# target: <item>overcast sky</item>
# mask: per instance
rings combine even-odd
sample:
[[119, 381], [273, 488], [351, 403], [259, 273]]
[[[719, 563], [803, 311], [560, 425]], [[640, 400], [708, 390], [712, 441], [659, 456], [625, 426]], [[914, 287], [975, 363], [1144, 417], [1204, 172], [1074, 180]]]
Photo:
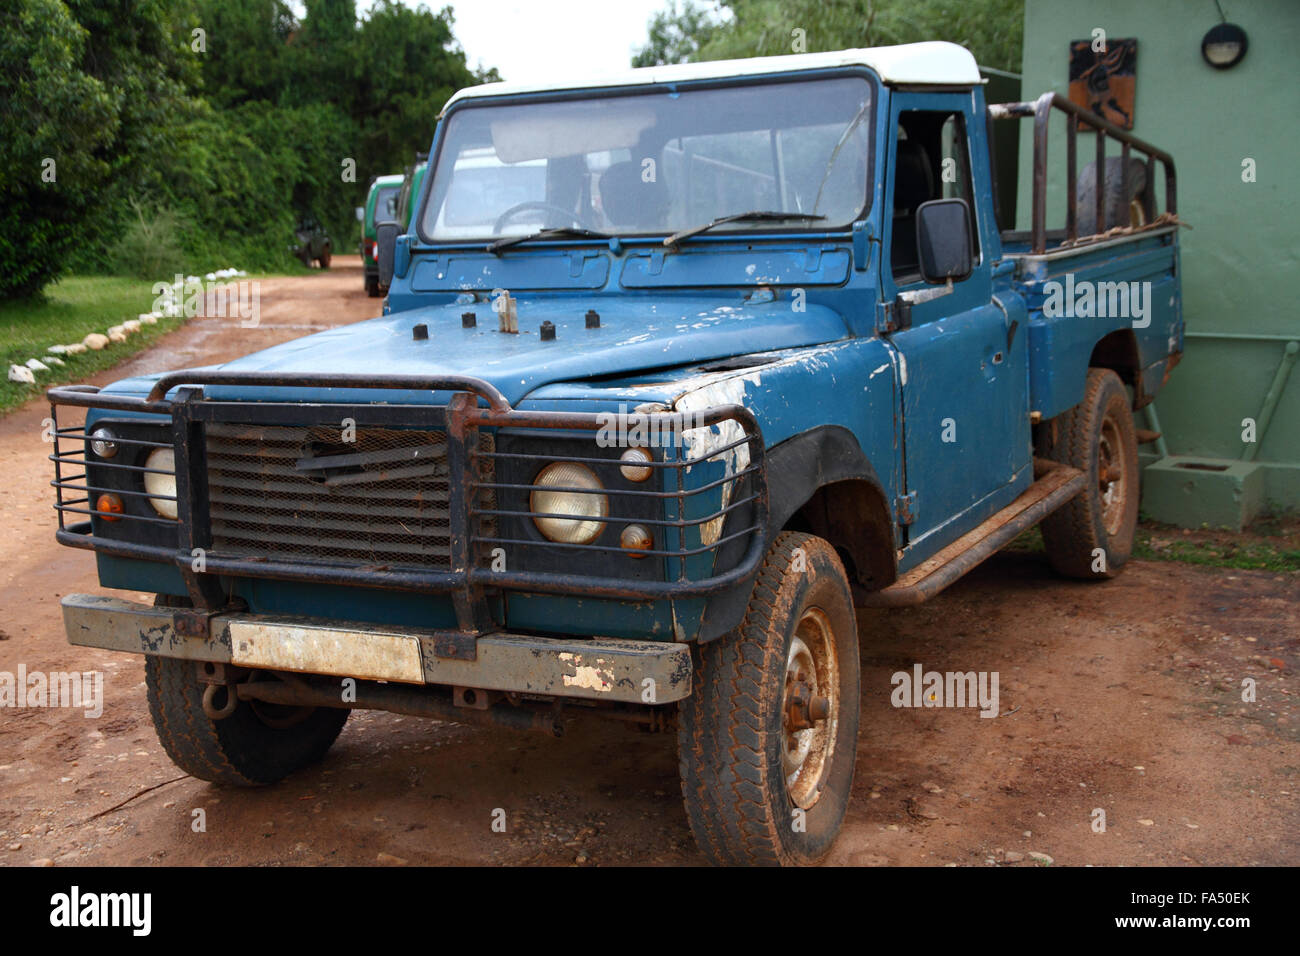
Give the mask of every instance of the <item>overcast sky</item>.
[[[431, 0], [429, 6], [436, 10], [449, 1], [455, 17], [454, 32], [465, 52], [470, 67], [495, 66], [505, 80], [516, 82], [545, 81], [580, 71], [598, 74], [629, 68], [631, 56], [646, 40], [648, 23], [655, 12], [668, 6], [667, 0], [478, 0]], [[366, 0], [358, 0], [358, 13], [365, 13], [372, 4]], [[406, 6], [419, 6], [417, 0], [403, 0]]]

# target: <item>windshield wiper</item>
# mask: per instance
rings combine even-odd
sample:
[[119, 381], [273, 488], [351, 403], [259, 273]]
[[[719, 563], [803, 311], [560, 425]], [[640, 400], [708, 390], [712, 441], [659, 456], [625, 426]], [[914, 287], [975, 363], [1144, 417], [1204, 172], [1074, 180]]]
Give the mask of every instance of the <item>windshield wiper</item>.
[[487, 245], [486, 250], [491, 253], [496, 253], [503, 249], [527, 242], [555, 238], [573, 237], [597, 239], [607, 239], [611, 238], [610, 234], [581, 227], [555, 227], [545, 229], [529, 234], [499, 239]]
[[756, 221], [775, 221], [794, 220], [805, 221], [824, 220], [826, 216], [818, 214], [795, 212], [771, 211], [750, 211], [716, 218], [708, 223], [683, 230], [668, 237], [663, 241], [663, 245], [671, 248], [683, 241], [705, 232], [719, 225], [735, 222]]

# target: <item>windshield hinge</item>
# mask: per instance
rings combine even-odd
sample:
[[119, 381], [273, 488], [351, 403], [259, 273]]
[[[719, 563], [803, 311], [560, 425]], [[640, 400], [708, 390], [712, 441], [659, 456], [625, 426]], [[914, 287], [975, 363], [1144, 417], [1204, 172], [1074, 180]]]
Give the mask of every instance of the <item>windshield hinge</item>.
[[906, 494], [897, 496], [895, 500], [895, 509], [897, 524], [905, 526], [910, 525], [915, 521], [917, 492], [911, 491]]
[[866, 271], [870, 264], [870, 242], [873, 237], [870, 225], [867, 221], [858, 220], [852, 224], [852, 238], [853, 266], [856, 271]]
[[910, 327], [911, 321], [911, 305], [900, 297], [893, 301], [879, 304], [877, 316], [877, 331], [881, 334], [889, 334]]

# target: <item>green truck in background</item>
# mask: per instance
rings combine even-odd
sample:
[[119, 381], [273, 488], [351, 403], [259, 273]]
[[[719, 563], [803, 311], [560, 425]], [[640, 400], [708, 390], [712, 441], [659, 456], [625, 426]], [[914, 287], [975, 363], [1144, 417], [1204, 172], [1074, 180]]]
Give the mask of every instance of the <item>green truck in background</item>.
[[397, 201], [405, 179], [402, 174], [376, 176], [371, 182], [362, 215], [362, 236], [360, 250], [362, 256], [365, 288], [369, 296], [376, 297], [380, 295], [375, 222], [396, 218]]
[[427, 161], [422, 158], [425, 154], [418, 154], [421, 158], [415, 165], [407, 168], [396, 202], [395, 219], [402, 227], [404, 233], [409, 226], [413, 207], [420, 194], [427, 167]]

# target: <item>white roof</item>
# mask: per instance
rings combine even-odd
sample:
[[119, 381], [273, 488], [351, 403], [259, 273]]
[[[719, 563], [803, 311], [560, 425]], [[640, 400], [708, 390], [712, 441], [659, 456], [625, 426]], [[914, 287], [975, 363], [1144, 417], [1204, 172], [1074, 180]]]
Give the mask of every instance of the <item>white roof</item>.
[[604, 76], [578, 74], [544, 83], [491, 83], [463, 89], [453, 95], [443, 110], [462, 99], [525, 93], [653, 84], [855, 66], [870, 67], [886, 84], [971, 85], [982, 83], [977, 64], [972, 54], [962, 46], [944, 41], [928, 41], [904, 45], [732, 60], [721, 60], [631, 69]]

